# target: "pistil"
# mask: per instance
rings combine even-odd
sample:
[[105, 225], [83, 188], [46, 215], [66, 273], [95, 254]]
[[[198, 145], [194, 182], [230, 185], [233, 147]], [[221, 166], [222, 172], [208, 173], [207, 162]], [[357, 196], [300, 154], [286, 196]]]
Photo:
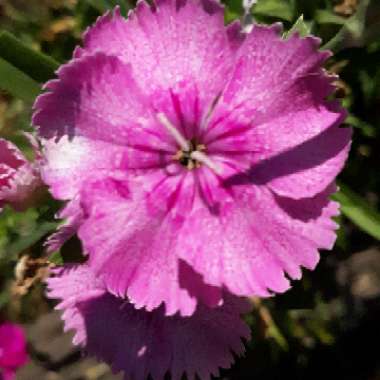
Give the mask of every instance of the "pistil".
[[220, 169], [204, 152], [206, 148], [203, 144], [199, 144], [194, 140], [189, 141], [184, 138], [180, 132], [169, 120], [164, 113], [158, 113], [157, 118], [159, 121], [167, 130], [177, 143], [181, 149], [172, 157], [178, 161], [189, 170], [196, 168], [203, 164], [212, 170], [216, 173], [220, 174]]

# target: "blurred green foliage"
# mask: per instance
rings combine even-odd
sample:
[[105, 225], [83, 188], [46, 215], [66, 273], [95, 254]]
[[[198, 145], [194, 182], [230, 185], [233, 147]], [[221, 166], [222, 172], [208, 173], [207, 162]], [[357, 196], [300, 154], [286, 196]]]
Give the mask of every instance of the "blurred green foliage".
[[[337, 279], [337, 271], [342, 264], [357, 252], [377, 245], [380, 238], [379, 194], [380, 195], [380, 3], [376, 0], [260, 0], [252, 11], [254, 20], [261, 23], [284, 22], [286, 34], [297, 32], [304, 35], [310, 32], [320, 37], [325, 48], [332, 49], [336, 53], [327, 63], [328, 70], [339, 75], [337, 95], [349, 112], [346, 122], [354, 128], [354, 136], [349, 161], [340, 177], [341, 191], [335, 196], [342, 204], [343, 216], [338, 219], [341, 226], [335, 251], [322, 259], [316, 271], [307, 274], [287, 294], [261, 302], [254, 300], [254, 313], [246, 317], [252, 327], [253, 339], [246, 359], [239, 362], [232, 371], [225, 372], [226, 378], [236, 379], [251, 378], [275, 378], [282, 368], [293, 370], [296, 377], [314, 379], [313, 364], [327, 355], [329, 359], [338, 357], [345, 334], [352, 326], [367, 318], [364, 309], [357, 310], [357, 301]], [[0, 5], [0, 89], [0, 135], [13, 141], [31, 157], [31, 153], [21, 136], [21, 132], [30, 130], [31, 103], [45, 80], [51, 78], [59, 63], [69, 60], [83, 32], [100, 14], [119, 4], [124, 15], [135, 5], [132, 1], [116, 0], [1, 0]], [[39, 257], [44, 253], [43, 240], [57, 225], [53, 215], [60, 208], [57, 203], [46, 198], [44, 203], [21, 214], [7, 208], [0, 216], [0, 312], [25, 321], [36, 317], [36, 312], [14, 312], [14, 298], [10, 297], [10, 289], [14, 276], [14, 266], [21, 255]], [[226, 0], [226, 23], [243, 16], [241, 0]], [[17, 298], [18, 303], [29, 305], [28, 295]], [[79, 245], [70, 241], [70, 250], [78, 250]], [[34, 295], [33, 302], [44, 302], [41, 293], [39, 298]], [[63, 256], [55, 252], [54, 261], [59, 262]], [[340, 378], [367, 379], [362, 377], [338, 376]]]

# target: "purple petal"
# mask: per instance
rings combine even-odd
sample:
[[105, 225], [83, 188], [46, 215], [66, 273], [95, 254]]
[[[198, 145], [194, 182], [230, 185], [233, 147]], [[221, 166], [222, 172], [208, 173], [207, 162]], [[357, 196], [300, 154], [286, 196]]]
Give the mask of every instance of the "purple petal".
[[[160, 126], [151, 102], [158, 97], [149, 98], [142, 94], [131, 75], [130, 68], [115, 57], [110, 57], [98, 52], [98, 54], [77, 59], [61, 67], [58, 73], [60, 79], [49, 82], [46, 86], [47, 91], [36, 100], [33, 122], [38, 127], [39, 135], [43, 140], [45, 161], [42, 170], [43, 179], [49, 185], [54, 196], [61, 199], [72, 199], [80, 190], [82, 183], [115, 170], [127, 168], [163, 167], [176, 150], [164, 127]], [[169, 91], [162, 101], [171, 103]]]
[[[179, 236], [183, 248], [179, 253], [184, 260], [203, 276], [206, 283], [216, 286], [224, 286], [234, 294], [244, 296], [254, 295], [261, 296], [268, 296], [273, 292], [282, 292], [288, 289], [290, 285], [285, 273], [295, 280], [301, 277], [301, 265], [313, 270], [319, 259], [318, 249], [331, 249], [336, 239], [335, 231], [337, 226], [332, 217], [338, 215], [338, 204], [327, 199], [334, 190], [334, 186], [330, 186], [324, 192], [310, 199], [295, 200], [278, 196], [266, 189], [257, 187], [238, 192], [235, 202], [224, 205], [214, 216], [205, 208], [195, 211], [187, 218]], [[195, 234], [197, 238], [191, 238]]]
[[[127, 183], [110, 179], [96, 182], [88, 186], [82, 196], [83, 206], [87, 217], [79, 230], [79, 236], [83, 243], [85, 251], [89, 253], [89, 264], [94, 271], [104, 282], [109, 291], [119, 297], [128, 296], [133, 304], [138, 308], [144, 307], [148, 310], [152, 310], [165, 302], [167, 315], [172, 315], [179, 311], [183, 315], [190, 315], [195, 311], [198, 298], [210, 306], [216, 306], [221, 298], [221, 290], [204, 284], [200, 275], [180, 263], [176, 251], [182, 249], [178, 240], [179, 228], [183, 219], [169, 213], [164, 205], [165, 201], [157, 187], [151, 194], [156, 203], [146, 202], [145, 193], [141, 191], [142, 183], [130, 189]], [[162, 194], [170, 192], [170, 186], [165, 185]], [[181, 198], [182, 202], [188, 197], [185, 193]], [[174, 181], [173, 188], [178, 187]], [[167, 202], [171, 202], [169, 195]]]
[[137, 120], [150, 115], [144, 107], [144, 99], [132, 77], [130, 67], [115, 57], [111, 57], [100, 53], [73, 60], [59, 69], [58, 74], [59, 79], [48, 82], [45, 86], [47, 92], [38, 97], [34, 106], [35, 112], [33, 116], [33, 122], [38, 128], [40, 137], [47, 138], [59, 138], [65, 136], [71, 139], [79, 135], [98, 141], [112, 143], [116, 145], [124, 145], [127, 141], [125, 125], [134, 126]]
[[166, 317], [162, 307], [152, 312], [137, 310], [127, 301], [113, 296], [105, 291], [99, 279], [93, 274], [87, 265], [71, 267], [57, 271], [56, 277], [48, 279], [49, 297], [62, 300], [58, 307], [62, 311], [66, 329], [74, 329], [76, 333], [74, 343], [79, 344], [89, 353], [110, 364], [114, 371], [125, 371], [125, 379], [145, 380], [150, 373], [154, 380], [162, 380], [168, 370], [171, 374], [173, 380], [179, 380], [185, 372], [189, 379], [194, 379], [197, 374], [201, 380], [210, 379], [210, 374], [217, 375], [219, 367], [229, 368], [234, 359], [232, 353], [240, 355], [245, 351], [241, 338], [249, 339], [249, 330], [240, 318], [240, 314], [249, 311], [246, 302], [231, 296], [226, 297], [223, 306], [211, 309], [200, 305], [192, 317]]
[[66, 137], [57, 142], [52, 139], [44, 141], [44, 162], [42, 166], [42, 177], [45, 183], [50, 186], [50, 190], [54, 197], [65, 200], [73, 199], [78, 193], [83, 183], [98, 177], [104, 177], [110, 172], [117, 170], [119, 165], [124, 159], [123, 157], [124, 149], [120, 147], [101, 141], [94, 141], [81, 136], [77, 136], [71, 140]]
[[254, 29], [246, 38], [239, 51], [233, 75], [213, 113], [207, 129], [203, 130], [205, 143], [211, 152], [236, 152], [236, 162], [244, 159], [245, 152], [251, 152], [250, 160], [253, 179], [267, 184], [280, 195], [297, 199], [311, 197], [319, 193], [331, 183], [340, 171], [347, 157], [351, 133], [349, 129], [338, 129], [339, 124], [345, 119], [346, 113], [338, 103], [326, 101], [326, 97], [333, 91], [332, 78], [322, 70], [322, 64], [330, 56], [329, 52], [317, 51], [320, 41], [314, 37], [300, 38], [297, 34], [286, 40], [281, 38], [278, 26], [266, 27], [255, 25]]
[[16, 146], [7, 140], [0, 139], [0, 210], [3, 205], [8, 203], [14, 208], [21, 211], [28, 207], [37, 189], [40, 187], [41, 183], [39, 173], [38, 163], [30, 163]]
[[57, 231], [50, 235], [45, 244], [48, 253], [51, 253], [60, 249], [66, 241], [67, 241], [76, 234], [82, 222], [83, 218], [83, 214], [78, 197], [73, 200], [71, 201], [58, 213], [57, 218], [66, 219], [64, 223], [58, 227]]
[[11, 378], [15, 372], [16, 369], [22, 366], [27, 362], [28, 358], [26, 347], [26, 340], [25, 335], [23, 329], [19, 326], [9, 322], [5, 322], [0, 325], [0, 371], [4, 370], [5, 378]]
[[134, 75], [141, 87], [153, 92], [156, 88], [167, 89], [174, 88], [178, 82], [187, 81], [195, 83], [201, 92], [201, 98], [210, 102], [223, 88], [232, 68], [234, 60], [233, 52], [239, 44], [235, 42], [238, 38], [232, 38], [232, 33], [227, 34], [224, 24], [224, 10], [218, 1], [210, 0], [183, 1], [167, 0], [162, 0], [156, 2], [152, 9], [145, 0], [138, 2], [136, 9], [128, 14], [128, 21], [122, 17], [118, 9], [100, 18], [94, 27], [90, 28], [85, 35], [83, 53], [92, 53], [99, 51], [118, 56], [125, 62], [131, 64]]
[[6, 368], [4, 369], [0, 369], [0, 380], [14, 380], [16, 375], [16, 371], [12, 368]]

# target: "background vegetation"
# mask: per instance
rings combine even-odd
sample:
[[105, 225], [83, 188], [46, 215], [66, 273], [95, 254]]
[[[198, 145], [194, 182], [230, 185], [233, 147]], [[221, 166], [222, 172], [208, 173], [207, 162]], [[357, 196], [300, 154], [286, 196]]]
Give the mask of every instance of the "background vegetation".
[[[349, 161], [339, 180], [341, 190], [335, 197], [343, 204], [338, 241], [333, 252], [322, 253], [322, 259], [316, 271], [305, 273], [303, 280], [294, 284], [294, 288], [284, 295], [265, 301], [254, 299], [254, 310], [247, 318], [252, 327], [253, 338], [246, 357], [239, 360], [231, 370], [223, 372], [222, 378], [231, 380], [246, 379], [277, 379], [290, 376], [296, 379], [316, 379], [324, 378], [380, 380], [380, 358], [378, 346], [380, 341], [380, 252], [379, 248], [380, 230], [379, 202], [380, 186], [380, 0], [260, 0], [252, 15], [256, 21], [266, 23], [282, 20], [287, 30], [293, 26], [301, 32], [309, 31], [321, 37], [324, 45], [337, 53], [327, 64], [327, 69], [340, 75], [336, 95], [350, 111], [346, 122], [354, 127], [354, 138]], [[0, 135], [13, 141], [31, 157], [32, 154], [20, 132], [32, 130], [30, 125], [31, 105], [43, 82], [50, 78], [58, 64], [70, 59], [84, 29], [106, 10], [120, 3], [124, 13], [134, 6], [133, 2], [112, 0], [0, 0]], [[53, 216], [60, 206], [46, 195], [45, 200], [21, 215], [7, 208], [0, 218], [0, 317], [23, 323], [27, 326], [30, 342], [31, 363], [19, 373], [19, 379], [33, 380], [42, 379], [113, 379], [105, 367], [99, 368], [92, 362], [83, 367], [80, 355], [66, 340], [57, 357], [53, 353], [57, 348], [47, 349], [46, 331], [39, 321], [52, 313], [52, 305], [45, 300], [40, 279], [45, 276], [48, 263], [43, 256], [43, 238], [58, 225]], [[240, 0], [226, 0], [226, 22], [242, 16], [243, 11]], [[77, 241], [70, 241], [53, 260], [72, 259], [79, 250]], [[58, 326], [52, 333], [56, 341], [63, 334]], [[45, 338], [46, 347], [40, 347]], [[70, 372], [64, 372], [70, 366]]]

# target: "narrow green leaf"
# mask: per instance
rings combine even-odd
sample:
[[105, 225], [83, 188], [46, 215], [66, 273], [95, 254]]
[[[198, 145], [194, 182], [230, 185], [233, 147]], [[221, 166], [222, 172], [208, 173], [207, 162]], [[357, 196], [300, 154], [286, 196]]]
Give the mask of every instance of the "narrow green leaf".
[[354, 127], [355, 128], [360, 129], [361, 133], [365, 136], [371, 138], [376, 136], [377, 134], [377, 130], [375, 126], [365, 122], [362, 120], [351, 114], [347, 117], [347, 118], [345, 122], [349, 125]]
[[21, 238], [9, 246], [8, 251], [9, 255], [15, 255], [30, 247], [36, 243], [42, 238], [50, 232], [56, 229], [59, 224], [56, 222], [44, 222], [29, 235]]
[[109, 5], [106, 0], [87, 0], [88, 3], [97, 10], [100, 12], [98, 13], [103, 13], [107, 11], [109, 9]]
[[59, 63], [50, 57], [34, 50], [25, 45], [11, 34], [3, 30], [0, 34], [0, 58], [1, 58], [33, 79], [37, 82], [44, 82], [54, 77], [55, 70], [59, 67]]
[[366, 18], [368, 10], [371, 0], [361, 0], [358, 7], [356, 12], [347, 20], [340, 30], [328, 43], [324, 45], [323, 49], [327, 49], [332, 51], [336, 53], [346, 48], [363, 46], [365, 43], [365, 28]]
[[253, 10], [253, 14], [255, 15], [268, 16], [283, 19], [281, 20], [292, 21], [293, 17], [293, 9], [292, 5], [288, 2], [284, 0], [280, 1], [276, 0], [260, 0], [255, 6]]
[[40, 88], [39, 84], [21, 71], [0, 57], [0, 88], [6, 91], [12, 95], [21, 99], [27, 102], [33, 102], [35, 98], [40, 92]]
[[125, 0], [87, 0], [90, 5], [99, 11], [99, 13], [104, 13], [108, 10], [115, 8], [117, 6], [119, 6], [122, 14], [125, 16], [127, 12], [130, 7]]
[[330, 24], [343, 25], [345, 24], [347, 20], [346, 18], [333, 13], [333, 12], [326, 10], [317, 10], [315, 13], [315, 19], [318, 24]]
[[126, 0], [107, 0], [111, 3], [112, 7], [113, 8], [118, 5], [120, 7], [121, 13], [122, 15], [126, 16], [128, 11], [128, 10], [132, 8], [132, 5], [130, 1]]
[[62, 256], [60, 251], [57, 251], [53, 253], [49, 256], [49, 262], [58, 266], [64, 265], [64, 260]]
[[289, 37], [291, 35], [296, 32], [298, 32], [301, 37], [304, 37], [310, 34], [310, 30], [304, 20], [303, 15], [301, 15], [294, 24], [288, 32], [284, 33], [283, 38], [285, 39]]
[[376, 239], [380, 240], [380, 214], [375, 210], [361, 197], [343, 184], [339, 184], [340, 191], [333, 196], [341, 205], [341, 210], [343, 214], [361, 229]]

